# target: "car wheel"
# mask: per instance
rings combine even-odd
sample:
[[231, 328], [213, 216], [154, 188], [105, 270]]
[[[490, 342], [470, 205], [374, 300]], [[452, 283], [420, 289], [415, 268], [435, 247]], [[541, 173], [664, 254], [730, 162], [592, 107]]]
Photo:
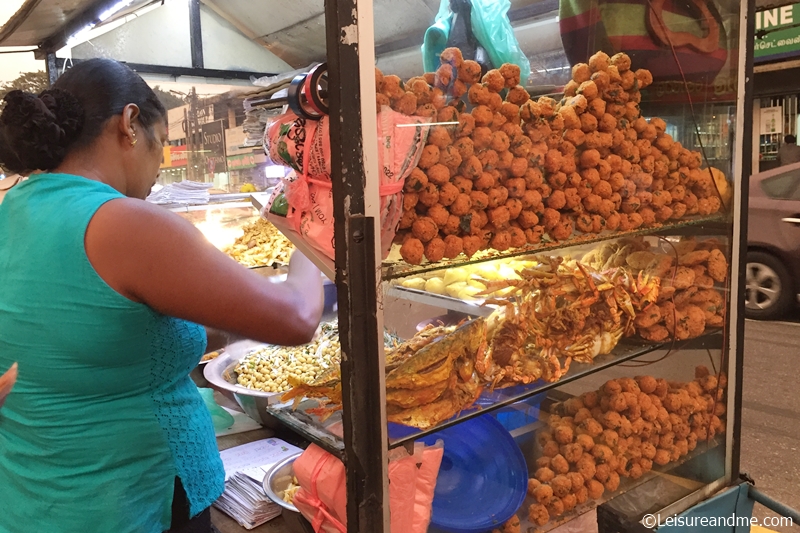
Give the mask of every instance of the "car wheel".
[[747, 253], [745, 301], [745, 313], [748, 318], [765, 320], [778, 318], [788, 311], [793, 301], [793, 285], [790, 277], [782, 262], [773, 255], [762, 252], [752, 251]]

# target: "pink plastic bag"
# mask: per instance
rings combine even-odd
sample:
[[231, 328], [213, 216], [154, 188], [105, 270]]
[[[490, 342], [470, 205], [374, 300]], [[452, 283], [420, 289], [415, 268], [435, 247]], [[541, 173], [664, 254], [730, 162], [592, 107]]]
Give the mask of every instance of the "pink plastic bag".
[[330, 145], [326, 117], [319, 121], [310, 121], [288, 114], [281, 117], [269, 127], [268, 134], [271, 138], [269, 143], [270, 157], [274, 161], [289, 165], [295, 170], [293, 178], [286, 181], [284, 191], [289, 207], [286, 218], [293, 228], [313, 246], [330, 258], [334, 259], [333, 204], [330, 177]]
[[[269, 125], [265, 137], [265, 146], [273, 162], [289, 166], [295, 170], [295, 179], [287, 181], [285, 193], [290, 208], [286, 219], [313, 246], [330, 258], [334, 258], [334, 228], [331, 183], [329, 120], [327, 116], [318, 121], [305, 120], [287, 112]], [[383, 258], [388, 255], [402, 214], [404, 182], [419, 160], [428, 133], [427, 118], [406, 116], [385, 106], [378, 116], [378, 128], [381, 206], [380, 230]]]
[[[390, 451], [389, 476], [389, 490], [391, 521], [391, 531], [395, 533], [426, 533], [429, 524], [436, 479], [443, 454], [443, 444], [440, 440], [433, 447], [419, 443], [415, 444], [415, 454], [409, 455], [403, 448]], [[301, 487], [295, 495], [294, 504], [311, 523], [316, 533], [346, 533], [345, 469], [340, 460], [312, 444], [294, 463], [294, 473]]]
[[380, 224], [382, 252], [384, 259], [389, 253], [403, 212], [403, 187], [406, 179], [419, 162], [426, 140], [429, 128], [426, 124], [430, 119], [423, 117], [411, 117], [395, 111], [384, 105], [378, 115], [378, 144], [380, 172], [381, 216]]

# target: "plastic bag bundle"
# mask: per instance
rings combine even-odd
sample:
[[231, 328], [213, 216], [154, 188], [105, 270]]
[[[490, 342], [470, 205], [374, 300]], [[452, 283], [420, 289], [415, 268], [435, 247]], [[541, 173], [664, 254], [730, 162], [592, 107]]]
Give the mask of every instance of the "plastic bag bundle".
[[[334, 259], [334, 226], [331, 181], [330, 139], [329, 120], [327, 116], [318, 121], [306, 120], [290, 112], [281, 116], [268, 127], [265, 137], [265, 147], [271, 160], [294, 170], [280, 190], [284, 194], [288, 207], [286, 217], [291, 226], [313, 246], [330, 258]], [[426, 123], [429, 118], [403, 115], [385, 106], [378, 115], [378, 124], [381, 212], [380, 226], [383, 258], [388, 254], [402, 215], [403, 195], [402, 189], [406, 178], [417, 165], [426, 141], [428, 130]]]
[[[391, 522], [391, 531], [398, 533], [426, 533], [430, 521], [432, 504], [436, 481], [443, 454], [443, 443], [439, 440], [434, 446], [428, 446], [416, 442], [413, 454], [408, 454], [405, 449], [395, 449], [390, 452], [388, 469]], [[315, 533], [347, 533], [346, 506], [346, 488], [345, 467], [341, 461], [315, 445], [311, 445], [294, 463], [294, 473], [301, 487], [295, 495], [293, 502], [297, 508], [311, 523]]]

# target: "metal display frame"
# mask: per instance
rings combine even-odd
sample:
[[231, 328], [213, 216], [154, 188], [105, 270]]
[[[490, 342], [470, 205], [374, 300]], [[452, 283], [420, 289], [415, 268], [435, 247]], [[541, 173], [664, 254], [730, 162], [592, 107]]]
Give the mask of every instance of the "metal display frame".
[[[327, 55], [329, 78], [331, 161], [335, 225], [335, 279], [338, 292], [340, 342], [342, 351], [343, 432], [344, 454], [347, 476], [347, 531], [354, 533], [389, 533], [387, 416], [383, 348], [383, 299], [380, 246], [380, 201], [378, 189], [378, 147], [375, 132], [377, 128], [374, 75], [375, 55], [373, 0], [326, 0], [325, 5]], [[752, 121], [744, 119], [753, 103], [753, 50], [748, 44], [753, 41], [755, 0], [742, 3], [740, 15], [737, 109], [734, 157], [735, 171], [731, 258], [731, 297], [723, 343], [727, 350], [729, 385], [728, 406], [730, 425], [726, 433], [725, 476], [663, 509], [663, 515], [683, 512], [722, 489], [735, 484], [739, 477], [740, 459], [744, 317], [744, 301], [740, 296], [745, 283], [747, 195], [751, 165]], [[116, 2], [112, 0], [87, 2], [88, 7], [81, 17], [58, 29], [39, 46], [39, 55], [46, 57], [52, 82], [56, 64], [53, 50], [68, 37], [70, 29], [79, 27]], [[192, 0], [192, 68], [204, 73], [202, 50], [197, 48], [199, 32], [199, 0]]]
[[[382, 359], [380, 290], [371, 289], [381, 282], [380, 262], [374, 260], [381, 244], [375, 241], [374, 221], [377, 215], [368, 207], [377, 200], [377, 152], [364, 133], [374, 127], [375, 116], [373, 75], [374, 55], [372, 0], [330, 0], [326, 2], [329, 69], [332, 83], [331, 106], [332, 111], [331, 130], [333, 184], [336, 224], [336, 278], [339, 295], [342, 360], [343, 405], [345, 426], [344, 440], [348, 494], [348, 531], [362, 533], [388, 533], [389, 514], [387, 508], [385, 380]], [[678, 514], [705, 500], [722, 489], [738, 483], [740, 458], [744, 314], [744, 300], [740, 297], [745, 281], [747, 210], [747, 195], [751, 165], [752, 122], [745, 119], [753, 101], [753, 51], [749, 44], [754, 34], [755, 0], [748, 0], [740, 9], [736, 130], [734, 151], [734, 198], [731, 243], [731, 284], [723, 356], [728, 368], [728, 413], [733, 423], [726, 432], [725, 475], [663, 509], [662, 515]], [[378, 346], [362, 343], [370, 335]], [[365, 276], [354, 286], [355, 273]], [[360, 340], [353, 337], [357, 331], [364, 333]]]

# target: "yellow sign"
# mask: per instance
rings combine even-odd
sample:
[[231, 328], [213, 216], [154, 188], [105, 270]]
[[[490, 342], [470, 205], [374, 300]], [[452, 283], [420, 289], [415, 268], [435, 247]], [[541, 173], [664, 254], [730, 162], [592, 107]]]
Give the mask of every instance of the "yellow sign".
[[160, 168], [168, 168], [172, 167], [172, 156], [171, 154], [172, 146], [164, 146], [163, 151], [162, 162]]

